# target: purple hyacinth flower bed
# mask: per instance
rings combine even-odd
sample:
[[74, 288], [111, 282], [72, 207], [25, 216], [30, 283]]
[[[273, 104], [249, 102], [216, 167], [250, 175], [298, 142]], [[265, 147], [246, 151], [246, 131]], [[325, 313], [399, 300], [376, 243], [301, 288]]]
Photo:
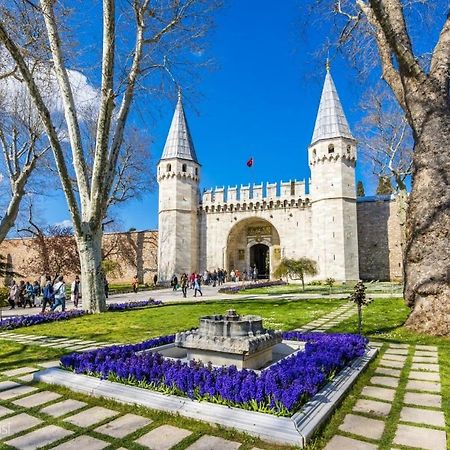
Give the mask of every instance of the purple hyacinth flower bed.
[[159, 306], [164, 305], [162, 301], [151, 299], [148, 300], [140, 301], [136, 301], [120, 303], [109, 304], [108, 311], [112, 312], [117, 311], [125, 311], [133, 309], [150, 307], [151, 306]]
[[280, 280], [276, 281], [272, 281], [252, 283], [244, 284], [235, 286], [220, 288], [218, 292], [220, 293], [233, 294], [240, 293], [238, 292], [254, 289], [264, 288], [268, 287], [277, 286], [282, 286], [287, 284], [285, 281]]
[[46, 323], [57, 321], [62, 321], [71, 319], [85, 315], [87, 311], [81, 310], [68, 310], [70, 311], [58, 312], [52, 312], [44, 314], [38, 314], [25, 316], [21, 316], [9, 317], [4, 319], [0, 321], [0, 330], [10, 330], [18, 328], [31, 326]]
[[259, 372], [245, 369], [239, 370], [234, 366], [215, 367], [197, 362], [185, 363], [164, 358], [161, 354], [141, 351], [165, 344], [174, 342], [174, 335], [161, 337], [133, 345], [113, 346], [84, 353], [75, 353], [61, 357], [62, 366], [77, 373], [90, 375], [113, 381], [129, 384], [158, 391], [241, 408], [284, 416], [289, 416], [294, 413], [340, 371], [356, 358], [364, 354], [367, 340], [359, 335], [285, 332], [284, 339], [306, 341], [305, 349], [294, 354]]

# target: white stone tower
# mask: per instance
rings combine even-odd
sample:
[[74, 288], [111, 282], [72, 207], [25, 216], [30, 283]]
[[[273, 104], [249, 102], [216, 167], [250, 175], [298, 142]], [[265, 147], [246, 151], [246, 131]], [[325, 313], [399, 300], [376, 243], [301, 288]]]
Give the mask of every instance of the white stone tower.
[[308, 152], [311, 175], [310, 191], [312, 206], [312, 224], [313, 242], [315, 259], [318, 263], [319, 272], [318, 277], [323, 278], [331, 277], [341, 281], [359, 279], [357, 224], [355, 176], [356, 154], [356, 141], [352, 135], [345, 116], [327, 62], [327, 71], [312, 139]]
[[199, 246], [198, 229], [199, 179], [200, 165], [197, 158], [182, 104], [181, 92], [179, 92], [177, 103], [161, 159], [158, 164], [157, 171], [157, 178], [159, 185], [158, 279], [160, 283], [168, 282], [175, 273], [179, 279], [183, 272], [190, 273], [198, 270]]

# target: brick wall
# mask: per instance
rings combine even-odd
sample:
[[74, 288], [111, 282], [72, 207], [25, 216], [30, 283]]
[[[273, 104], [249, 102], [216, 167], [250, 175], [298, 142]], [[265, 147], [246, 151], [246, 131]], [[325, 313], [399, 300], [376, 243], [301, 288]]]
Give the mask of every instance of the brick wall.
[[[109, 233], [104, 235], [104, 241], [105, 247], [112, 248], [111, 253], [108, 258], [119, 263], [120, 269], [117, 273], [108, 277], [110, 283], [130, 283], [135, 275], [138, 275], [141, 282], [152, 283], [154, 274], [157, 272], [157, 245], [158, 235], [157, 231], [135, 231], [137, 232], [115, 233]], [[33, 244], [33, 239], [22, 239], [18, 238], [6, 240], [0, 245], [0, 254], [4, 256], [5, 260], [11, 264], [13, 269], [23, 275], [25, 279], [30, 281], [39, 280], [40, 274], [30, 272], [28, 268], [31, 259], [39, 257]], [[71, 273], [63, 274], [67, 280], [71, 280], [75, 274]]]
[[364, 198], [357, 203], [358, 238], [360, 278], [364, 280], [398, 280], [402, 278], [401, 235], [401, 231], [399, 219], [397, 213], [397, 202], [388, 198], [364, 200]]

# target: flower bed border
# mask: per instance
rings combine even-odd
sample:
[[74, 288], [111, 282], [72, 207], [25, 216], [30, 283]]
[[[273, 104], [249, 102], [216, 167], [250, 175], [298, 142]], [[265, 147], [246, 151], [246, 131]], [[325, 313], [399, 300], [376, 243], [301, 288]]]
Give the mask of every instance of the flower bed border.
[[187, 398], [164, 394], [146, 389], [100, 379], [92, 376], [76, 374], [59, 368], [50, 368], [33, 374], [34, 381], [63, 386], [77, 392], [98, 397], [110, 399], [123, 403], [137, 405], [157, 410], [168, 412], [190, 418], [224, 426], [258, 437], [266, 441], [282, 444], [297, 445], [303, 448], [320, 425], [324, 423], [339, 403], [360, 374], [375, 356], [378, 350], [374, 348], [367, 347], [364, 355], [356, 359], [336, 376], [333, 381], [325, 386], [296, 413], [291, 417], [282, 417], [215, 404], [203, 401], [201, 402]]
[[282, 280], [275, 280], [277, 281], [254, 282], [250, 282], [242, 284], [238, 284], [233, 286], [227, 286], [219, 289], [217, 293], [224, 294], [238, 294], [242, 292], [249, 291], [253, 289], [265, 288], [275, 286], [283, 286], [289, 284]]

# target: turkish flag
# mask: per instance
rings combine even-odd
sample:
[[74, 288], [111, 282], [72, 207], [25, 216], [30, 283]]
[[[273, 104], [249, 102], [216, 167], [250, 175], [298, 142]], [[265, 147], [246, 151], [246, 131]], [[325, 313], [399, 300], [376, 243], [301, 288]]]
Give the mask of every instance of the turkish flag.
[[246, 165], [249, 167], [252, 167], [253, 165], [253, 157], [252, 157], [247, 161]]

